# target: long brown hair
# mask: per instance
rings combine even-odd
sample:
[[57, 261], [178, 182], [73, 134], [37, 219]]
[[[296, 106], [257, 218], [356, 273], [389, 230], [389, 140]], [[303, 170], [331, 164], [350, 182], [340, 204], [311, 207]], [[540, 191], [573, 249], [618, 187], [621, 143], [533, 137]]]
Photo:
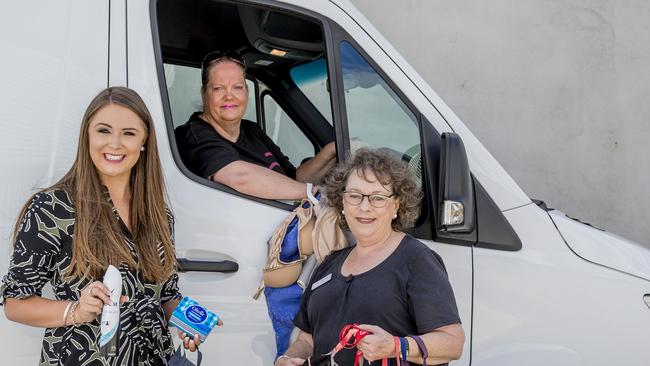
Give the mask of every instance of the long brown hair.
[[[95, 279], [100, 279], [108, 264], [119, 265], [123, 263], [141, 272], [148, 281], [163, 282], [172, 274], [175, 263], [175, 255], [165, 201], [166, 195], [152, 118], [145, 104], [136, 92], [124, 87], [110, 87], [100, 92], [90, 103], [83, 117], [80, 129], [76, 158], [70, 170], [56, 183], [45, 190], [64, 189], [74, 201], [75, 215], [72, 256], [72, 263], [68, 270], [67, 274], [73, 277], [89, 276]], [[131, 197], [130, 202], [130, 225], [132, 237], [137, 249], [139, 259], [137, 264], [122, 237], [120, 227], [90, 156], [88, 131], [90, 122], [99, 110], [111, 103], [127, 108], [136, 114], [144, 122], [146, 135], [146, 147], [131, 171], [130, 178]], [[19, 224], [26, 212], [31, 198], [21, 211], [14, 232], [15, 239]], [[160, 258], [158, 242], [163, 250], [163, 261]]]

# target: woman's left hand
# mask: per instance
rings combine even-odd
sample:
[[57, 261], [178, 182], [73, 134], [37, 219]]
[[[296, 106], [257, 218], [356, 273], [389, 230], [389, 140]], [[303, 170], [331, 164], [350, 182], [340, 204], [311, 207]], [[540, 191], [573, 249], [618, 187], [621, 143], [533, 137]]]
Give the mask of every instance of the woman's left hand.
[[[194, 336], [195, 337], [191, 338], [185, 333], [180, 330], [178, 330], [178, 334], [179, 338], [183, 341], [183, 345], [185, 349], [190, 351], [193, 352], [197, 350], [199, 346], [202, 342], [199, 334], [194, 335]], [[220, 318], [217, 323], [219, 327], [223, 325], [223, 322]]]
[[185, 333], [179, 330], [178, 333], [179, 337], [183, 342], [183, 347], [187, 350], [194, 352], [198, 349], [198, 347], [201, 343], [200, 334], [195, 334], [192, 339]]
[[363, 330], [367, 331], [371, 333], [364, 337], [357, 345], [358, 350], [362, 352], [364, 359], [370, 362], [390, 357], [394, 357], [395, 351], [394, 337], [383, 329], [377, 326], [362, 324], [357, 327]]

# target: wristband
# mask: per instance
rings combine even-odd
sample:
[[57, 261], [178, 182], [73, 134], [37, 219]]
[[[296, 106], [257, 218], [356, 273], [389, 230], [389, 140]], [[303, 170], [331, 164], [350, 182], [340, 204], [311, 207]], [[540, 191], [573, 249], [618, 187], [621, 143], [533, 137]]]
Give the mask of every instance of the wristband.
[[409, 337], [413, 338], [417, 345], [419, 349], [423, 359], [423, 363], [422, 364], [423, 366], [427, 366], [428, 350], [425, 343], [424, 342], [419, 336], [415, 335], [410, 335]]
[[403, 337], [399, 337], [401, 353], [403, 361], [407, 361], [408, 349], [408, 344], [407, 340]]
[[314, 205], [318, 204], [319, 202], [318, 198], [315, 197], [312, 191], [313, 191], [313, 184], [311, 183], [306, 183], [306, 194], [309, 201]]
[[282, 356], [281, 354], [278, 358], [277, 356], [276, 362], [281, 359], [286, 358], [286, 359], [290, 359], [292, 357], [287, 356], [289, 355], [284, 354]]

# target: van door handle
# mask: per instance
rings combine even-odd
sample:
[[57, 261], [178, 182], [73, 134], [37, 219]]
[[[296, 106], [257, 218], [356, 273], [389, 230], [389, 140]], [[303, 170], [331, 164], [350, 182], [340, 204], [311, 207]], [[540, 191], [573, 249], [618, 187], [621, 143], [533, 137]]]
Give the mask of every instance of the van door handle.
[[178, 272], [188, 272], [192, 271], [205, 272], [216, 272], [229, 273], [238, 272], [239, 266], [237, 262], [230, 260], [192, 260], [184, 258], [177, 258]]

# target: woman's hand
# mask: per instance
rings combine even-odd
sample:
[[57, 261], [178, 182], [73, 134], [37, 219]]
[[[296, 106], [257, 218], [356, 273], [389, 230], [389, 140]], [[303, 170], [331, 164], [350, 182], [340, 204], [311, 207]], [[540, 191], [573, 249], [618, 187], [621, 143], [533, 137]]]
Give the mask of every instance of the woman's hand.
[[361, 329], [371, 333], [366, 336], [358, 343], [357, 348], [362, 352], [364, 359], [370, 362], [381, 359], [395, 356], [395, 345], [393, 336], [378, 326], [362, 324], [358, 326]]
[[[97, 316], [101, 315], [104, 304], [111, 304], [110, 292], [106, 286], [100, 281], [95, 281], [82, 290], [78, 305], [74, 313], [74, 324], [78, 324], [90, 322], [97, 318]], [[128, 297], [122, 295], [120, 299], [120, 305], [129, 300]], [[72, 322], [72, 312], [69, 316], [70, 318], [70, 322]]]
[[183, 345], [184, 349], [194, 352], [196, 351], [201, 343], [201, 339], [199, 334], [195, 334], [193, 338], [191, 338], [185, 333], [180, 330], [178, 330], [178, 334], [180, 339], [183, 341]]
[[296, 357], [280, 356], [276, 361], [274, 365], [277, 366], [299, 366], [304, 365], [305, 361], [305, 359], [300, 358]]
[[[179, 338], [183, 341], [183, 345], [184, 349], [194, 352], [197, 350], [199, 346], [202, 342], [199, 334], [194, 335], [192, 339], [188, 335], [180, 330], [178, 330], [178, 334]], [[223, 324], [223, 322], [220, 318], [217, 323], [217, 326], [221, 327]]]

